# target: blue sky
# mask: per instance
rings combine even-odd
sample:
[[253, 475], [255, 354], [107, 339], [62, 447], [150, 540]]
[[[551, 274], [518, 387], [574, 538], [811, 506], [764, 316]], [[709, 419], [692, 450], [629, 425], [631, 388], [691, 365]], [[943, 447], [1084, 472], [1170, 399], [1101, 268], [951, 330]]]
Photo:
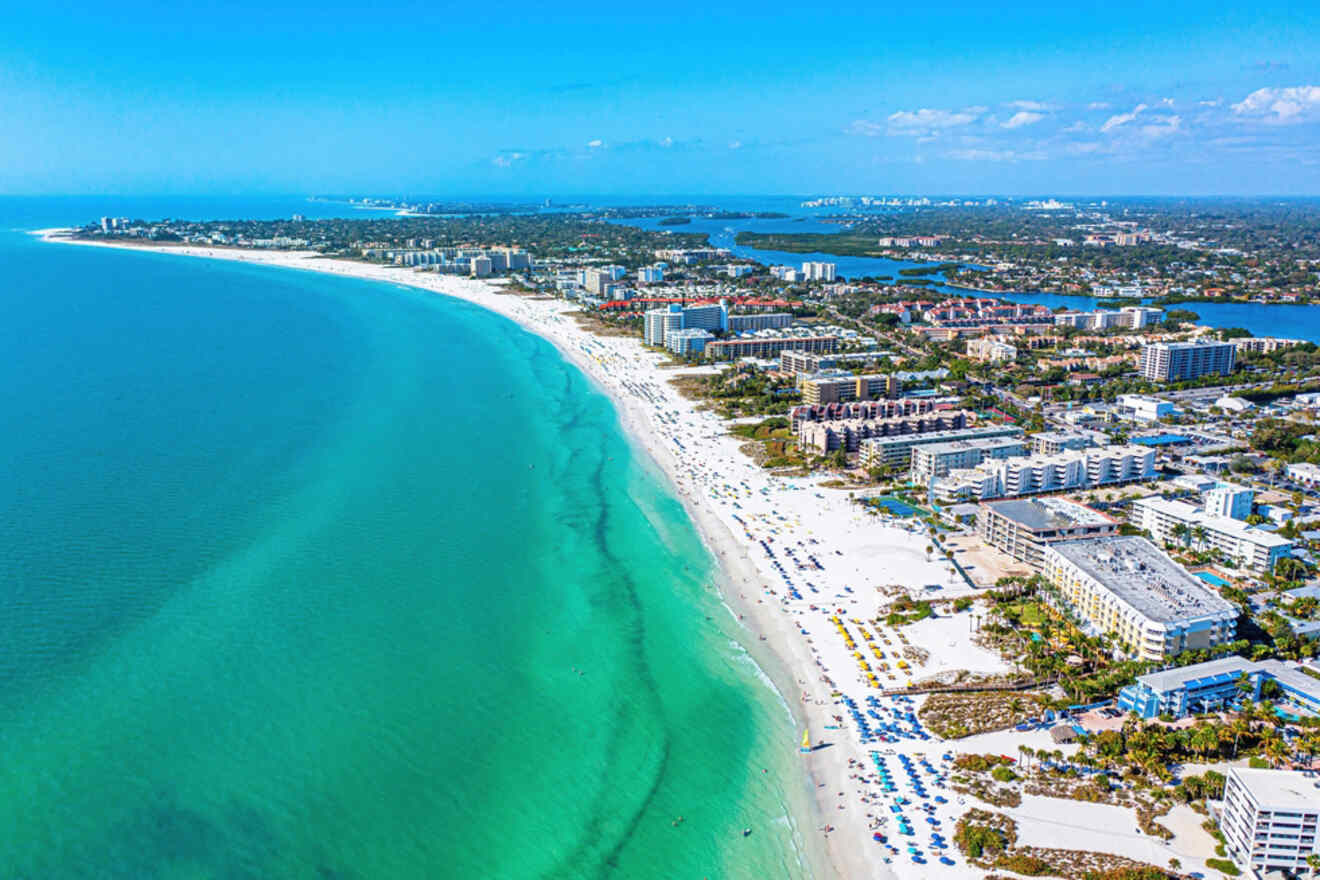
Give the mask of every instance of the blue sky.
[[1320, 3], [1016, 3], [852, 3], [775, 5], [765, 3], [547, 4], [180, 2], [14, 4], [0, 29], [0, 193], [135, 193], [342, 192], [458, 195], [820, 193], [1320, 194]]

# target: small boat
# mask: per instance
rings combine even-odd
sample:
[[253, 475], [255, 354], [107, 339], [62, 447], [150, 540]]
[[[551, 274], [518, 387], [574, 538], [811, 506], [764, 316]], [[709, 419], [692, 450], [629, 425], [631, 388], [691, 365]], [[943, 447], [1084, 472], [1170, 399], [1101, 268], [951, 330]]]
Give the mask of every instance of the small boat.
[[745, 828], [743, 831], [743, 837], [748, 837], [752, 833], [752, 829], [750, 828]]

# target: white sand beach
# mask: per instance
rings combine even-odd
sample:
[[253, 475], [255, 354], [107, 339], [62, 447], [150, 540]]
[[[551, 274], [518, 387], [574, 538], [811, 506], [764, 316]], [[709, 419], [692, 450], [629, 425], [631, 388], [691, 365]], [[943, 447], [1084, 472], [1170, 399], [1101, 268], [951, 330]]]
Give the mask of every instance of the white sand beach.
[[[813, 873], [819, 876], [970, 879], [985, 873], [966, 865], [952, 843], [953, 824], [968, 805], [942, 786], [949, 746], [934, 736], [917, 733], [908, 717], [920, 699], [883, 698], [884, 691], [946, 670], [1005, 671], [998, 657], [972, 644], [966, 615], [942, 617], [898, 630], [867, 623], [890, 598], [878, 589], [898, 585], [946, 599], [972, 591], [938, 555], [928, 559], [926, 531], [865, 512], [842, 491], [819, 488], [818, 480], [775, 478], [750, 462], [718, 416], [698, 410], [667, 381], [675, 372], [656, 368], [660, 358], [644, 349], [639, 338], [597, 337], [581, 328], [571, 315], [576, 307], [561, 300], [502, 294], [499, 284], [407, 269], [316, 257], [307, 253], [168, 246], [133, 246], [138, 250], [283, 267], [406, 285], [469, 301], [508, 317], [554, 344], [616, 402], [625, 429], [669, 477], [723, 571], [725, 602], [745, 629], [744, 644], [793, 709], [799, 729], [805, 725], [816, 748], [802, 757], [804, 798], [816, 805], [800, 829]], [[908, 641], [931, 655], [924, 666], [903, 656]], [[876, 755], [887, 765], [885, 779], [877, 771]], [[863, 743], [863, 723], [876, 739]], [[47, 239], [69, 241], [47, 229]], [[796, 753], [796, 740], [783, 746]]]
[[[1157, 821], [1175, 834], [1168, 842], [1141, 832], [1133, 809], [1109, 805], [1025, 795], [1021, 805], [1008, 811], [1018, 823], [1018, 840], [1021, 845], [1048, 848], [1067, 848], [1116, 854], [1162, 866], [1175, 858], [1184, 865], [1198, 866], [1214, 856], [1213, 840], [1199, 828], [1205, 818], [1185, 805], [1179, 805]], [[1219, 872], [1208, 871], [1213, 877]]]

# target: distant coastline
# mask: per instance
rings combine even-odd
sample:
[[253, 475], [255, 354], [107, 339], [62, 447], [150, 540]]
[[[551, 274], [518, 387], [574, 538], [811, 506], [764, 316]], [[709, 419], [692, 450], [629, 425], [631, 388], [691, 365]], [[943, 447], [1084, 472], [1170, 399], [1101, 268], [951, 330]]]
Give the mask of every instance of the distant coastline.
[[[756, 232], [743, 229], [734, 236], [734, 243], [755, 257], [758, 252], [796, 255], [817, 254], [863, 260], [910, 261], [921, 262], [929, 269], [943, 265], [978, 268], [967, 263], [954, 263], [949, 255], [919, 257], [878, 245], [876, 236], [848, 231], [821, 233]], [[1309, 305], [1314, 301], [1306, 296], [1296, 300], [1172, 293], [1168, 294], [1155, 291], [1130, 298], [1134, 304], [1145, 301], [1158, 305], [1176, 305], [1184, 303], [1226, 304], [1270, 306]], [[1106, 298], [1106, 294], [1053, 287], [1031, 290], [1006, 290], [981, 287], [956, 278], [949, 278], [947, 272], [917, 272], [901, 270], [904, 275], [935, 275], [944, 287], [991, 297], [1018, 295], [1041, 295], [1083, 298]], [[908, 278], [903, 281], [909, 284], [922, 284], [920, 279]], [[850, 278], [867, 273], [854, 270], [848, 274]]]
[[1052, 296], [1088, 299], [1111, 299], [1122, 300], [1131, 304], [1176, 305], [1193, 303], [1258, 306], [1301, 306], [1313, 304], [1309, 302], [1290, 302], [1275, 300], [1255, 300], [1244, 298], [1235, 298], [1200, 296], [1166, 295], [1151, 294], [1138, 297], [1113, 297], [1092, 292], [1072, 291], [1008, 291], [984, 288], [952, 281], [944, 281], [946, 287], [962, 290], [993, 298], [1020, 295], [1031, 295], [1042, 294]]

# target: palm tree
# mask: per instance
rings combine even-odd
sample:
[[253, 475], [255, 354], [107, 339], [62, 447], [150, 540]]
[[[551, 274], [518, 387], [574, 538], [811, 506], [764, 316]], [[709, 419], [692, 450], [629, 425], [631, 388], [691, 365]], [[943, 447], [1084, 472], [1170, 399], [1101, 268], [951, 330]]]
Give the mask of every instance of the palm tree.
[[1186, 543], [1186, 538], [1189, 534], [1189, 530], [1186, 524], [1180, 522], [1174, 525], [1171, 530], [1171, 535], [1175, 538], [1182, 539]]
[[1169, 736], [1164, 727], [1154, 724], [1146, 726], [1143, 731], [1143, 735], [1150, 750], [1158, 755], [1162, 755], [1168, 746]]
[[1272, 766], [1277, 767], [1286, 761], [1290, 755], [1290, 751], [1286, 742], [1276, 731], [1270, 731], [1262, 741], [1262, 750], [1266, 758]]
[[1228, 728], [1233, 732], [1233, 747], [1232, 758], [1236, 760], [1240, 738], [1243, 734], [1251, 733], [1252, 728], [1251, 712], [1253, 704], [1246, 700], [1240, 713], [1229, 723]]
[[1219, 736], [1215, 728], [1208, 724], [1202, 724], [1193, 729], [1188, 739], [1188, 746], [1203, 758], [1218, 750], [1219, 744]]
[[1218, 740], [1218, 746], [1217, 751], [1222, 751], [1222, 746], [1226, 745], [1231, 742], [1235, 742], [1236, 737], [1233, 728], [1232, 721], [1211, 726], [1215, 732]]
[[1125, 750], [1134, 731], [1137, 730], [1140, 722], [1140, 716], [1134, 711], [1130, 711], [1124, 720], [1120, 729], [1122, 740]]
[[1316, 754], [1320, 752], [1320, 730], [1311, 730], [1302, 737], [1299, 743], [1299, 750], [1305, 752], [1308, 757], [1308, 768], [1313, 768]]
[[1239, 715], [1253, 725], [1258, 720], [1259, 710], [1259, 704], [1251, 699], [1244, 699], [1239, 709]]

